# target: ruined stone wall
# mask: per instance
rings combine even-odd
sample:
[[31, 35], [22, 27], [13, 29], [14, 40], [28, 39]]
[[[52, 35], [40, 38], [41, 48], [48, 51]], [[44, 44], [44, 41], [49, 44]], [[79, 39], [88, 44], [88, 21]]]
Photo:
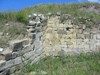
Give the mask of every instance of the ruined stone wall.
[[31, 17], [30, 15], [29, 17], [33, 19], [34, 17], [35, 19], [35, 21], [32, 20], [30, 21], [28, 26], [27, 27], [28, 35], [24, 38], [26, 39], [18, 40], [14, 40], [9, 42], [9, 48], [4, 48], [3, 51], [0, 51], [0, 75], [7, 75], [7, 73], [11, 75], [14, 75], [15, 72], [21, 69], [22, 66], [28, 65], [28, 63], [33, 64], [40, 60], [42, 58], [46, 56], [58, 56], [67, 55], [76, 54], [85, 53], [89, 52], [100, 51], [100, 30], [99, 30], [96, 28], [87, 28], [86, 25], [81, 24], [79, 25], [75, 25], [70, 21], [66, 21], [66, 23], [61, 23], [59, 19], [59, 16], [49, 18], [49, 16], [47, 22], [46, 20], [43, 16], [39, 15], [36, 17], [37, 15], [35, 14]]
[[[20, 68], [22, 68], [30, 63], [31, 65], [35, 63], [40, 60], [40, 59], [44, 57], [43, 44], [44, 39], [43, 37], [46, 27], [46, 22], [47, 24], [46, 20], [44, 24], [44, 22], [40, 23], [39, 21], [41, 20], [38, 20], [38, 22], [30, 21], [33, 23], [29, 24], [28, 23], [27, 30], [28, 34], [27, 35], [24, 39], [19, 40], [15, 40], [9, 41], [9, 48], [4, 48], [0, 53], [0, 75], [15, 75], [15, 73], [17, 71], [22, 69]], [[40, 17], [36, 17], [36, 19], [38, 18]], [[16, 74], [16, 75], [20, 75], [18, 74]]]
[[72, 24], [71, 21], [66, 21], [66, 23], [61, 23], [59, 19], [55, 17], [50, 19], [49, 19], [47, 24], [47, 28], [44, 37], [45, 35], [45, 40], [43, 44], [45, 48], [44, 47], [45, 55], [46, 56], [57, 56], [66, 55], [77, 54], [91, 52], [95, 51], [99, 51], [100, 45], [100, 30], [99, 30], [95, 28], [91, 28], [85, 27], [87, 26], [83, 24], [77, 25]]

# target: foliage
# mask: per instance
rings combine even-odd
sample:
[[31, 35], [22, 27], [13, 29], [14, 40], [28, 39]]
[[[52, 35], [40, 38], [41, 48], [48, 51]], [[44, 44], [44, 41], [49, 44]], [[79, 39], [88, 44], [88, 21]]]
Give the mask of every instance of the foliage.
[[29, 21], [29, 20], [24, 12], [25, 11], [20, 11], [16, 13], [16, 17], [19, 22], [21, 22], [28, 23]]

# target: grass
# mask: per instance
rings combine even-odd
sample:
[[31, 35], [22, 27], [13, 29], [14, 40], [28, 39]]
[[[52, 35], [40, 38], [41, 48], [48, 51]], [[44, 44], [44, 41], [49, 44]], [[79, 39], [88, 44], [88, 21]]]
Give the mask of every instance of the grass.
[[34, 75], [42, 75], [41, 71], [43, 71], [47, 72], [47, 75], [100, 75], [100, 53], [92, 53], [90, 54], [81, 54], [78, 56], [79, 55], [75, 56], [68, 56], [66, 57], [62, 56], [64, 57], [53, 58], [47, 57], [43, 59], [42, 59], [38, 62], [32, 66], [30, 65], [27, 66], [24, 71], [26, 73], [28, 73], [32, 71], [36, 72], [36, 74]]
[[84, 6], [95, 5], [100, 5], [99, 3], [95, 3], [85, 2], [83, 3], [76, 3], [62, 4], [54, 4], [56, 3], [50, 4], [43, 4], [37, 5], [30, 7], [25, 8], [16, 12], [17, 11], [11, 11], [11, 10], [7, 12], [3, 11], [0, 12], [0, 21], [2, 21], [6, 19], [6, 20], [10, 20], [11, 21], [12, 20], [22, 22], [26, 24], [27, 22], [28, 24], [29, 18], [28, 20], [27, 16], [34, 13], [40, 14], [38, 13], [46, 14], [50, 12], [53, 14], [57, 14], [55, 13], [60, 12], [63, 14], [71, 14], [72, 18], [74, 17], [83, 16], [81, 17], [86, 16], [93, 19], [99, 20], [100, 19], [100, 15], [98, 14], [93, 13], [95, 12], [90, 12], [83, 10], [78, 10]]
[[[0, 47], [7, 47], [7, 44], [9, 40], [13, 40], [16, 39], [21, 35], [25, 35], [27, 32], [24, 24], [23, 23], [15, 22], [8, 22], [9, 25], [8, 26], [2, 23], [0, 23], [0, 32], [3, 32], [3, 35], [0, 36]], [[8, 36], [7, 34], [8, 32]]]

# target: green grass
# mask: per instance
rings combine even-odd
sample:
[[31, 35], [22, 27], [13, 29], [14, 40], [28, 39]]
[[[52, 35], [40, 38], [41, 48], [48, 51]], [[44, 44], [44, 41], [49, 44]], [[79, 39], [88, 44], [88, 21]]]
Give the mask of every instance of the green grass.
[[[78, 9], [83, 7], [82, 6], [96, 5], [100, 5], [99, 3], [95, 3], [86, 2], [82, 3], [76, 3], [62, 4], [54, 4], [56, 3], [50, 4], [43, 4], [37, 5], [30, 7], [25, 8], [16, 12], [17, 11], [11, 11], [11, 10], [7, 12], [3, 11], [0, 12], [0, 21], [6, 20], [5, 19], [9, 21], [9, 20], [12, 21], [12, 20], [15, 21], [23, 22], [23, 23], [27, 24], [29, 20], [27, 17], [29, 15], [35, 13], [40, 14], [38, 13], [47, 14], [49, 12], [53, 13], [52, 14], [52, 15], [58, 13], [56, 12], [61, 12], [63, 14], [71, 14], [72, 18], [75, 17], [77, 17], [82, 16], [80, 17], [86, 16], [86, 17], [94, 19], [99, 21], [100, 17], [100, 15], [98, 14], [93, 13], [95, 12], [89, 12], [84, 10], [80, 10]], [[64, 20], [64, 17], [61, 19]]]
[[[15, 22], [11, 22], [7, 23], [10, 24], [8, 26], [4, 25], [6, 24], [0, 23], [0, 32], [3, 32], [3, 34], [4, 35], [0, 36], [0, 47], [7, 47], [7, 44], [9, 40], [13, 40], [17, 38], [21, 35], [25, 35], [27, 32], [24, 24], [23, 23]], [[8, 34], [8, 35], [5, 34], [9, 33]]]
[[47, 75], [100, 75], [100, 53], [92, 53], [90, 54], [82, 54], [78, 56], [79, 55], [75, 56], [71, 56], [63, 57], [53, 58], [47, 57], [43, 59], [42, 59], [38, 62], [32, 66], [30, 65], [27, 66], [24, 71], [26, 73], [28, 73], [32, 71], [36, 72], [36, 74], [34, 75], [42, 75], [41, 71], [43, 71], [47, 72]]

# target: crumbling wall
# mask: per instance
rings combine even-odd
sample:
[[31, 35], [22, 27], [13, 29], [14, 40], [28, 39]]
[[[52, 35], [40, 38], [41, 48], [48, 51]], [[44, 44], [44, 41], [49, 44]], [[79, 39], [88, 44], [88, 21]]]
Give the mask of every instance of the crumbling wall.
[[44, 47], [45, 55], [46, 56], [57, 56], [66, 55], [77, 54], [90, 52], [99, 51], [100, 45], [100, 30], [99, 30], [96, 28], [91, 28], [85, 27], [87, 26], [83, 24], [77, 25], [75, 25], [71, 22], [73, 21], [68, 20], [70, 21], [66, 21], [66, 23], [61, 23], [59, 19], [55, 17], [50, 19], [49, 19], [47, 24], [47, 28], [45, 32], [45, 40], [43, 44], [45, 48]]
[[40, 59], [44, 57], [43, 44], [44, 38], [42, 37], [44, 34], [44, 32], [46, 28], [47, 22], [46, 23], [46, 18], [42, 15], [43, 16], [34, 14], [28, 17], [31, 19], [31, 20], [27, 26], [27, 31], [28, 33], [26, 37], [24, 38], [26, 39], [22, 39], [9, 41], [9, 48], [5, 48], [1, 50], [3, 51], [0, 51], [0, 75], [12, 75], [10, 74], [14, 75], [15, 72], [19, 70], [24, 66], [28, 65], [30, 63], [31, 65], [35, 63], [40, 60]]
[[13, 75], [16, 71], [20, 70], [22, 66], [28, 65], [28, 63], [33, 64], [40, 60], [42, 58], [46, 56], [54, 56], [54, 57], [66, 55], [76, 54], [85, 53], [89, 52], [100, 51], [100, 30], [99, 30], [96, 28], [87, 28], [86, 25], [82, 24], [78, 25], [74, 25], [71, 20], [70, 22], [69, 20], [64, 23], [61, 23], [59, 17], [60, 19], [60, 16], [58, 12], [58, 16], [53, 17], [49, 18], [49, 16], [47, 21], [46, 17], [42, 14], [36, 15], [38, 14], [29, 15], [30, 20], [29, 23], [26, 28], [28, 33], [25, 39], [17, 40], [13, 40], [9, 42], [9, 48], [5, 48], [0, 50], [0, 75], [7, 75], [11, 74]]

